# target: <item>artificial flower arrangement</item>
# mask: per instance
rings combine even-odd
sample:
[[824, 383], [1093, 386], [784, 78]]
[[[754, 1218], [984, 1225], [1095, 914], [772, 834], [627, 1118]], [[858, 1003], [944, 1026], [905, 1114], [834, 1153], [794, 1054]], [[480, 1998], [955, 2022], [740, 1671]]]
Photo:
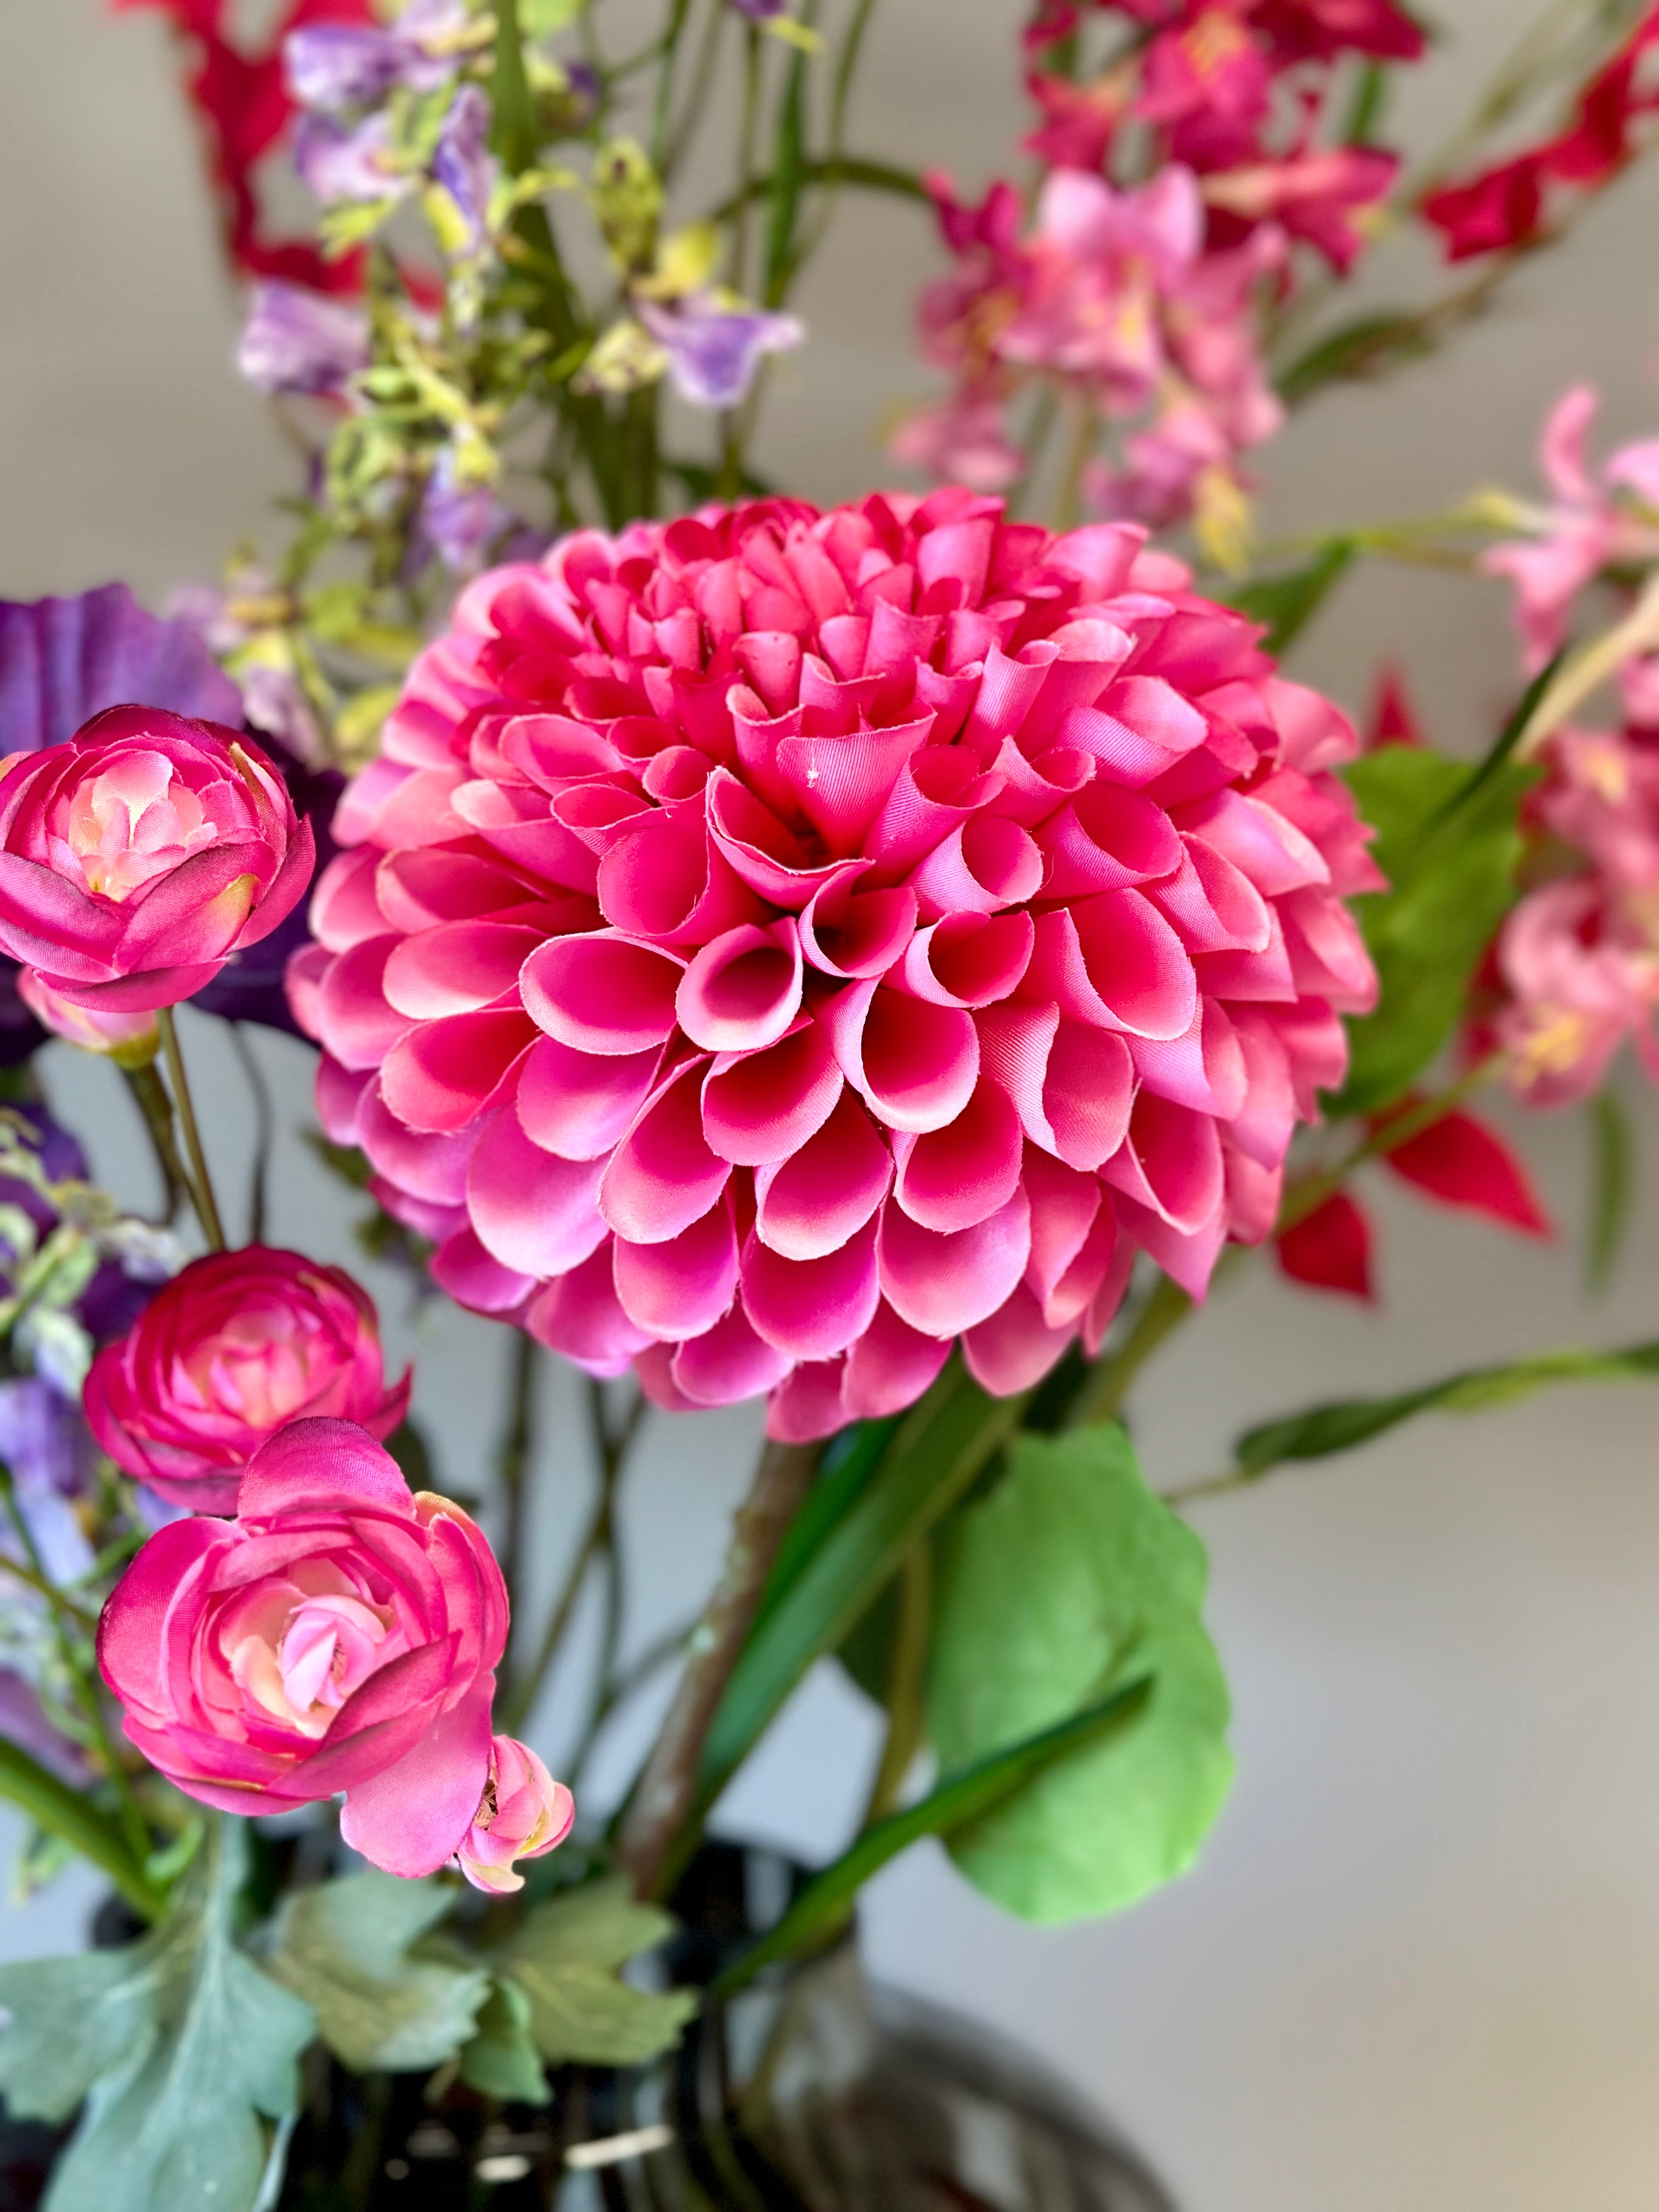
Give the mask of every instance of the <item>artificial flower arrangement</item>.
[[[1256, 1249], [1312, 1289], [1369, 1296], [1371, 1234], [1354, 1182], [1370, 1164], [1514, 1231], [1548, 1232], [1523, 1164], [1469, 1106], [1482, 1085], [1589, 1112], [1601, 1165], [1590, 1260], [1612, 1264], [1627, 1139], [1606, 1079], [1626, 1041], [1659, 1073], [1659, 441], [1589, 461], [1593, 396], [1569, 392], [1545, 433], [1546, 503], [1485, 492], [1427, 523], [1355, 527], [1274, 556], [1252, 538], [1252, 475], [1289, 407], [1442, 344], [1640, 154], [1659, 100], [1659, 9], [1584, 0], [1531, 26], [1465, 134], [1414, 174], [1385, 143], [1389, 85], [1432, 51], [1402, 0], [1040, 0], [1025, 33], [1030, 167], [973, 203], [859, 146], [852, 98], [874, 0], [668, 0], [647, 44], [620, 53], [602, 0], [296, 0], [256, 50], [219, 0], [118, 0], [170, 19], [248, 311], [240, 361], [310, 455], [287, 545], [150, 616], [118, 585], [0, 611], [0, 950], [4, 954], [0, 1790], [29, 1817], [26, 1879], [84, 1855], [130, 1915], [125, 1943], [0, 1969], [0, 2088], [12, 2113], [65, 2125], [48, 2205], [239, 2212], [280, 2203], [307, 2051], [364, 2076], [420, 2070], [486, 2113], [556, 2102], [562, 2067], [644, 2067], [716, 2005], [830, 1942], [863, 1879], [925, 1834], [988, 1897], [1036, 1922], [1117, 1911], [1189, 1864], [1227, 1790], [1225, 1680], [1202, 1625], [1202, 1549], [1136, 1462], [1124, 1424], [1133, 1383], [1218, 1277]], [[224, 1233], [173, 1018], [181, 1003], [313, 1041], [320, 1148], [374, 1211], [365, 1233], [434, 1292], [516, 1333], [515, 1390], [489, 1536], [424, 1480], [409, 1378], [386, 1373], [374, 1304], [343, 1271]], [[922, 349], [949, 385], [898, 423], [890, 455], [923, 485], [820, 512], [757, 475], [750, 453], [769, 374], [807, 338], [789, 298], [842, 194], [932, 208], [951, 266], [921, 303]], [[811, 1663], [836, 1653], [887, 1713], [887, 1740], [857, 1839], [757, 1935], [679, 1986], [645, 1970], [717, 1800]], [[1367, 737], [1278, 660], [1356, 561], [1427, 558], [1513, 586], [1523, 653], [1514, 712], [1478, 758], [1432, 750], [1389, 679]], [[631, 1671], [617, 1666], [616, 1498], [640, 1420], [763, 1397], [767, 1441], [702, 1620]], [[544, 1352], [591, 1376], [600, 1494], [547, 1619], [522, 1606], [525, 1422]], [[1548, 1354], [1288, 1416], [1241, 1437], [1227, 1483], [1348, 1447], [1399, 1420], [1571, 1377], [1652, 1373], [1659, 1346]], [[50, 1035], [109, 1060], [155, 1146], [165, 1218], [124, 1215], [52, 1117], [35, 1051]], [[519, 1739], [592, 1575], [613, 1594], [574, 1792]], [[1461, 271], [1421, 306], [1344, 319], [1341, 280], [1410, 222]], [[678, 1677], [654, 1744], [620, 1802], [586, 1801], [586, 1757], [645, 1680]], [[698, 215], [678, 188], [718, 76], [741, 87], [725, 196]], [[275, 156], [318, 202], [314, 232], [279, 234], [265, 201]]]

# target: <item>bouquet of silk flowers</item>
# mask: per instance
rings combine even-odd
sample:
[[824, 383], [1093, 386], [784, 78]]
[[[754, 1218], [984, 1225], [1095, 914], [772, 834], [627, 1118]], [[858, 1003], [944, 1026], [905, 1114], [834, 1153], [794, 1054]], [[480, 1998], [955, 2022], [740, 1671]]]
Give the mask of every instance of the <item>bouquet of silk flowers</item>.
[[[1374, 1176], [1519, 1235], [1552, 1234], [1522, 1160], [1480, 1113], [1482, 1091], [1586, 1114], [1597, 1168], [1587, 1261], [1605, 1277], [1625, 1215], [1630, 1135], [1607, 1081], [1627, 1044], [1659, 1076], [1659, 439], [1595, 454], [1593, 392], [1568, 391], [1542, 430], [1542, 490], [1449, 489], [1443, 512], [1264, 548], [1251, 520], [1277, 429], [1333, 384], [1407, 376], [1571, 229], [1659, 132], [1659, 8], [1587, 0], [1538, 10], [1458, 135], [1411, 167], [1389, 145], [1390, 89], [1437, 49], [1407, 0], [1037, 0], [1011, 67], [1009, 173], [974, 198], [860, 137], [856, 92], [876, 0], [294, 0], [255, 36], [225, 0], [114, 0], [167, 22], [246, 313], [238, 358], [305, 456], [284, 521], [156, 613], [115, 582], [0, 611], [0, 1792], [26, 1817], [25, 1885], [81, 1855], [110, 1885], [120, 1941], [0, 1969], [0, 2089], [12, 2114], [58, 2126], [51, 2212], [246, 2212], [276, 2204], [305, 2081], [418, 2071], [492, 2109], [548, 2104], [567, 2068], [648, 2065], [739, 1990], [776, 1980], [842, 1934], [862, 1881], [925, 1835], [989, 1899], [1042, 1923], [1118, 1911], [1192, 1863], [1228, 1790], [1227, 1694], [1186, 1503], [1411, 1419], [1567, 1381], [1659, 1372], [1659, 1345], [1539, 1354], [1261, 1425], [1211, 1483], [1171, 1492], [1131, 1445], [1133, 1387], [1220, 1277], [1272, 1266], [1317, 1294], [1370, 1296]], [[500, 1454], [460, 1473], [479, 1518], [432, 1486], [417, 1376], [389, 1373], [373, 1300], [347, 1271], [234, 1232], [210, 1176], [174, 1009], [286, 1030], [314, 1047], [316, 1145], [372, 1253], [509, 1336]], [[920, 301], [917, 394], [869, 459], [885, 488], [821, 512], [752, 459], [769, 384], [815, 374], [793, 289], [843, 201], [872, 193], [938, 234], [939, 273]], [[853, 1844], [702, 1981], [665, 1978], [659, 1953], [712, 1809], [813, 1663], [839, 1655], [885, 1723]], [[1280, 665], [1324, 600], [1369, 561], [1426, 562], [1513, 596], [1519, 646], [1511, 712], [1440, 752], [1387, 664], [1366, 732]], [[641, 1426], [757, 1400], [765, 1434], [720, 1577], [696, 1622], [623, 1667], [618, 1504]], [[525, 1534], [539, 1369], [551, 1360], [587, 1376], [595, 1483], [546, 1606]], [[104, 1058], [154, 1149], [161, 1204], [141, 1218], [96, 1186], [50, 1094], [64, 1046]], [[607, 1625], [554, 1763], [526, 1740], [594, 1583]], [[664, 1716], [627, 1786], [589, 1794], [583, 1778], [647, 1689]], [[1344, 286], [1413, 232], [1396, 307], [1357, 313]]]

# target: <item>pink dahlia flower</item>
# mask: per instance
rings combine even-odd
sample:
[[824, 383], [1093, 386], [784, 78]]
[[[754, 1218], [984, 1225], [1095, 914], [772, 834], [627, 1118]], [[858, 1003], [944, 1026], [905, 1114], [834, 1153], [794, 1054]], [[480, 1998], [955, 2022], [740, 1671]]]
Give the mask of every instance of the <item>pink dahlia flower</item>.
[[66, 1000], [98, 1008], [145, 1011], [173, 1005], [210, 983], [236, 952], [270, 934], [304, 895], [315, 862], [313, 831], [296, 814], [282, 775], [258, 749], [227, 728], [143, 707], [116, 707], [97, 715], [66, 742], [0, 762], [0, 951], [35, 969]]
[[499, 1735], [492, 1741], [489, 1780], [475, 1819], [457, 1854], [460, 1871], [474, 1887], [500, 1894], [521, 1889], [524, 1879], [515, 1869], [514, 1860], [544, 1856], [566, 1839], [576, 1817], [574, 1796], [566, 1785], [554, 1781], [542, 1760], [527, 1745]]
[[99, 1443], [116, 1463], [173, 1504], [210, 1513], [234, 1513], [242, 1468], [269, 1437], [296, 1419], [325, 1415], [356, 1423], [383, 1440], [407, 1413], [411, 1377], [386, 1386], [376, 1311], [367, 1294], [343, 1272], [287, 1251], [254, 1246], [197, 1259], [160, 1291], [124, 1338], [99, 1352], [84, 1386], [84, 1411]]
[[453, 630], [418, 660], [378, 759], [348, 792], [335, 826], [350, 847], [319, 882], [311, 946], [289, 971], [297, 1016], [325, 1047], [319, 1105], [331, 1135], [366, 1151], [387, 1205], [438, 1241], [434, 1274], [463, 1304], [509, 1316], [596, 1375], [635, 1367], [664, 1403], [710, 1407], [767, 1390], [775, 1436], [805, 1437], [912, 1402], [961, 1338], [970, 1369], [994, 1392], [1026, 1387], [1077, 1337], [1097, 1347], [1139, 1248], [1200, 1296], [1224, 1239], [1267, 1233], [1291, 1129], [1346, 1062], [1340, 1012], [1370, 1006], [1376, 978], [1343, 898], [1376, 882], [1350, 800], [1328, 770], [1357, 749], [1352, 730], [1322, 698], [1277, 678], [1245, 620], [1191, 593], [1186, 570], [1120, 524], [1052, 536], [956, 489], [820, 513], [784, 500], [562, 541], [542, 562], [491, 571], [462, 595]]
[[313, 1419], [293, 1424], [263, 1445], [242, 1474], [237, 1519], [185, 1518], [163, 1528], [145, 1544], [105, 1607], [98, 1638], [102, 1678], [124, 1707], [126, 1735], [154, 1765], [198, 1801], [234, 1813], [269, 1812], [345, 1793], [341, 1830], [347, 1842], [377, 1866], [405, 1877], [431, 1873], [455, 1855], [469, 1835], [491, 1774], [490, 1701], [509, 1624], [505, 1586], [485, 1538], [459, 1507], [429, 1492], [411, 1497], [393, 1461], [363, 1430], [343, 1421]]

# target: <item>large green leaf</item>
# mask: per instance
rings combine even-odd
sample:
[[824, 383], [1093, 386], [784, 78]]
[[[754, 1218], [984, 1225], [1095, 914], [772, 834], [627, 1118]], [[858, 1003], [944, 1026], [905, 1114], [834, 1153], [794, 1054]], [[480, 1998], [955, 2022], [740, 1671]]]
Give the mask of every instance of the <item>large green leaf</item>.
[[857, 1453], [820, 1483], [802, 1513], [811, 1517], [814, 1542], [787, 1545], [705, 1743], [699, 1774], [698, 1803], [708, 1808], [814, 1660], [840, 1645], [894, 1575], [912, 1544], [925, 1535], [965, 1491], [1016, 1427], [1026, 1398], [993, 1399], [955, 1361], [872, 1463]]
[[0, 1966], [0, 2001], [10, 2020], [0, 2043], [0, 2090], [14, 2113], [59, 2122], [85, 2100], [79, 2126], [54, 2171], [45, 2212], [252, 2212], [267, 2169], [270, 2144], [264, 2120], [276, 2120], [297, 2108], [297, 2058], [315, 2032], [312, 2007], [264, 1975], [235, 1946], [233, 1916], [246, 1862], [244, 1824], [222, 1820], [177, 1890], [162, 1925], [128, 1948]]
[[617, 1969], [673, 1931], [674, 1920], [658, 1908], [635, 1904], [623, 1880], [592, 1882], [560, 1896], [533, 1911], [499, 1963], [529, 2002], [529, 2030], [542, 2057], [549, 2062], [621, 2065], [641, 2064], [672, 2046], [699, 2001], [692, 1990], [644, 1991], [620, 1979]]
[[410, 1955], [411, 1948], [449, 1912], [454, 1891], [439, 1880], [404, 1881], [370, 1869], [299, 1892], [283, 1908], [266, 1971], [315, 2007], [319, 2032], [333, 2053], [352, 2071], [423, 2069], [444, 2063], [471, 2038], [490, 1989], [488, 1972]]
[[1353, 763], [1346, 775], [1361, 814], [1378, 832], [1372, 851], [1391, 888], [1358, 899], [1356, 911], [1378, 970], [1382, 991], [1375, 1013], [1350, 1022], [1351, 1060], [1347, 1083], [1332, 1110], [1341, 1115], [1372, 1113], [1401, 1096], [1451, 1039], [1463, 1012], [1471, 975], [1516, 895], [1515, 872], [1522, 848], [1516, 811], [1537, 770], [1509, 759], [1478, 770], [1426, 749], [1392, 744]]
[[765, 1965], [810, 1946], [844, 1922], [846, 1911], [860, 1887], [892, 1858], [927, 1835], [949, 1835], [985, 1816], [1055, 1762], [1127, 1728], [1139, 1717], [1147, 1702], [1151, 1682], [1141, 1677], [1120, 1687], [1100, 1703], [942, 1782], [921, 1801], [868, 1829], [846, 1853], [815, 1877], [780, 1922], [715, 1981], [714, 1991], [722, 1996], [743, 1985]]
[[1506, 1403], [1555, 1382], [1582, 1381], [1659, 1381], [1659, 1342], [1645, 1342], [1607, 1353], [1564, 1350], [1503, 1364], [1469, 1370], [1404, 1393], [1326, 1402], [1291, 1416], [1251, 1428], [1235, 1441], [1233, 1474], [1199, 1488], [1226, 1486], [1239, 1478], [1255, 1478], [1287, 1462], [1315, 1459], [1351, 1449], [1423, 1411], [1472, 1412]]
[[1304, 566], [1273, 576], [1250, 579], [1231, 590], [1225, 596], [1239, 611], [1267, 626], [1263, 647], [1276, 655], [1284, 653], [1317, 611], [1328, 594], [1350, 568], [1358, 550], [1356, 540], [1347, 536], [1331, 538]]
[[485, 2096], [535, 2106], [547, 2104], [550, 2097], [543, 2062], [532, 2034], [532, 2008], [528, 1995], [509, 1977], [495, 1982], [489, 2000], [478, 2016], [477, 2032], [460, 2053], [461, 2079]]
[[1206, 1560], [1198, 1540], [1146, 1488], [1124, 1431], [1110, 1423], [1048, 1439], [1022, 1436], [1012, 1449], [1008, 1472], [991, 1495], [960, 1513], [942, 1543], [928, 1698], [929, 1730], [944, 1768], [963, 1768], [1097, 1705], [1127, 1681], [1149, 1674], [1153, 1685], [1143, 1716], [1132, 1726], [1054, 1763], [995, 1810], [950, 1837], [949, 1850], [969, 1881], [1008, 1909], [1036, 1922], [1057, 1922], [1120, 1909], [1188, 1867], [1225, 1794], [1232, 1768], [1224, 1738], [1230, 1704], [1220, 1667], [1200, 1620]]

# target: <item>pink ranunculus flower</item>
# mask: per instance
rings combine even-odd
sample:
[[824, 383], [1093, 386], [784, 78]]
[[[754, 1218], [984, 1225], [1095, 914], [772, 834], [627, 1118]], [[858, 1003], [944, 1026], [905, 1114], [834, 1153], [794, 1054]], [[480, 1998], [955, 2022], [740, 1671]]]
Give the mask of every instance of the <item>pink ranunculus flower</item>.
[[148, 1011], [177, 1004], [211, 981], [237, 951], [269, 934], [304, 895], [315, 860], [311, 826], [297, 817], [282, 776], [256, 746], [228, 728], [143, 707], [117, 707], [97, 715], [66, 742], [0, 762], [0, 951], [31, 967], [65, 1000], [100, 1009]]
[[405, 1418], [411, 1377], [387, 1386], [375, 1307], [346, 1273], [289, 1251], [254, 1246], [196, 1259], [161, 1290], [124, 1337], [99, 1352], [84, 1386], [84, 1408], [96, 1439], [117, 1464], [173, 1504], [210, 1513], [234, 1513], [243, 1468], [270, 1436], [295, 1419], [323, 1415], [354, 1422], [382, 1440]]
[[349, 1845], [383, 1869], [410, 1877], [431, 1873], [455, 1855], [470, 1832], [490, 1776], [490, 1700], [509, 1623], [506, 1589], [486, 1540], [461, 1509], [430, 1492], [411, 1496], [391, 1456], [360, 1426], [318, 1418], [289, 1425], [263, 1445], [243, 1473], [236, 1519], [187, 1518], [167, 1525], [148, 1540], [105, 1606], [97, 1643], [102, 1678], [124, 1708], [126, 1735], [154, 1765], [198, 1801], [238, 1814], [268, 1813], [345, 1793], [341, 1832]]
[[772, 1433], [801, 1438], [911, 1403], [961, 1340], [970, 1369], [994, 1392], [1025, 1388], [1077, 1338], [1097, 1348], [1139, 1249], [1200, 1296], [1224, 1240], [1267, 1233], [1292, 1127], [1344, 1073], [1343, 1012], [1371, 1006], [1376, 981], [1345, 899], [1379, 881], [1335, 765], [1358, 750], [1352, 729], [1325, 700], [1278, 678], [1245, 619], [1193, 593], [1187, 570], [1123, 524], [1059, 536], [1006, 520], [1000, 502], [953, 489], [819, 512], [783, 499], [562, 541], [542, 561], [487, 573], [460, 598], [453, 629], [417, 660], [377, 759], [348, 792], [336, 824], [349, 848], [322, 877], [289, 988], [299, 1019], [325, 1047], [318, 1099], [329, 1133], [366, 1151], [386, 1203], [437, 1240], [436, 1279], [464, 1304], [512, 1318], [596, 1375], [635, 1369], [661, 1401], [708, 1407], [769, 1391]]
[[492, 1741], [489, 1778], [474, 1820], [457, 1854], [460, 1871], [473, 1887], [498, 1894], [521, 1889], [525, 1878], [515, 1870], [515, 1860], [545, 1856], [567, 1838], [574, 1822], [576, 1803], [569, 1789], [552, 1778], [543, 1761], [530, 1747], [510, 1737], [497, 1735]]
[[24, 967], [17, 971], [17, 994], [43, 1027], [55, 1036], [82, 1048], [105, 1054], [127, 1068], [139, 1068], [153, 1061], [160, 1048], [160, 1036], [154, 1012], [83, 1006], [66, 998], [35, 970]]

